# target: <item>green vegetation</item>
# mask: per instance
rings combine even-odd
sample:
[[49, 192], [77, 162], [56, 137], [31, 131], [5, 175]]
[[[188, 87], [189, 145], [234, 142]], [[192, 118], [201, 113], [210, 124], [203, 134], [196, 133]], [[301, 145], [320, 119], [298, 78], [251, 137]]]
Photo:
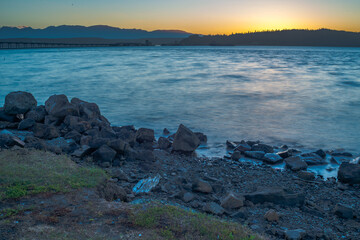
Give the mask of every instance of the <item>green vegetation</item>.
[[148, 204], [144, 205], [136, 205], [130, 216], [130, 220], [133, 225], [142, 228], [152, 230], [152, 235], [144, 239], [183, 239], [230, 240], [253, 240], [262, 239], [258, 236], [253, 235], [250, 231], [238, 223], [224, 220], [202, 213], [196, 213], [179, 208], [174, 206], [157, 204]]
[[83, 187], [94, 187], [100, 182], [106, 178], [105, 172], [99, 168], [91, 167], [80, 167], [65, 155], [56, 155], [52, 153], [35, 150], [19, 149], [17, 150], [4, 150], [0, 152], [0, 200], [4, 199], [19, 198], [28, 195], [46, 192], [66, 192], [72, 189], [77, 189]]

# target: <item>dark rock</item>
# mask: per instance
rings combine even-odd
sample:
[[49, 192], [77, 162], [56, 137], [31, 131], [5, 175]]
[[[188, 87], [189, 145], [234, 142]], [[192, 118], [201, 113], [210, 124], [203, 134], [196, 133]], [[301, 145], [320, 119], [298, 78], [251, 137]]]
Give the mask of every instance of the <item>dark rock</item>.
[[62, 120], [62, 119], [55, 117], [51, 115], [46, 115], [44, 119], [44, 124], [46, 125], [59, 126], [61, 124]]
[[20, 130], [26, 130], [32, 128], [35, 124], [35, 120], [31, 119], [25, 119], [23, 120], [19, 123], [18, 128]]
[[267, 153], [263, 156], [262, 160], [268, 163], [273, 164], [280, 162], [283, 160], [278, 154], [274, 153]]
[[82, 135], [78, 132], [75, 130], [72, 131], [68, 133], [63, 137], [66, 139], [72, 139], [76, 142], [79, 143], [82, 137]]
[[108, 201], [112, 201], [116, 200], [127, 201], [127, 194], [124, 188], [123, 188], [115, 183], [111, 182], [107, 182], [103, 185], [100, 185], [98, 188], [98, 192], [100, 197], [103, 198]]
[[340, 204], [335, 205], [334, 214], [341, 218], [348, 219], [352, 219], [354, 217], [354, 213], [352, 208], [351, 207]]
[[288, 146], [284, 144], [285, 145], [280, 146], [280, 149], [284, 149], [284, 150], [288, 149]]
[[338, 171], [338, 180], [343, 183], [356, 184], [360, 184], [360, 164], [356, 164], [346, 163], [345, 162], [341, 164]]
[[116, 134], [114, 130], [113, 132], [113, 129], [109, 127], [105, 128], [102, 128], [100, 131], [100, 136], [104, 138], [116, 138]]
[[182, 124], [181, 123], [175, 135], [173, 143], [173, 151], [183, 152], [184, 153], [193, 153], [200, 144], [200, 141], [196, 135], [189, 129]]
[[299, 156], [294, 156], [296, 157], [290, 157], [285, 159], [285, 161], [286, 167], [293, 171], [295, 171], [306, 170], [308, 166], [306, 162], [302, 160]]
[[166, 128], [164, 128], [163, 131], [163, 135], [169, 135], [170, 133], [170, 131]]
[[146, 162], [154, 162], [156, 160], [155, 157], [154, 152], [150, 150], [145, 149], [141, 149], [137, 151], [133, 151], [130, 153], [130, 157], [136, 160], [138, 160]]
[[195, 195], [189, 192], [186, 192], [183, 196], [183, 198], [182, 198], [185, 203], [191, 202], [191, 201], [195, 199]]
[[4, 108], [0, 108], [0, 121], [13, 122], [15, 122], [17, 119], [15, 115], [10, 115], [6, 113], [5, 114]]
[[224, 212], [225, 211], [221, 206], [214, 202], [209, 202], [211, 203], [206, 203], [204, 207], [203, 206], [203, 211], [216, 215], [222, 215]]
[[20, 114], [24, 114], [33, 108], [37, 106], [37, 102], [31, 93], [19, 91], [17, 92], [12, 92], [8, 94], [5, 98], [4, 110], [6, 114], [13, 115]]
[[0, 147], [11, 147], [17, 145], [21, 147], [24, 147], [25, 145], [25, 143], [14, 134], [11, 132], [7, 130], [4, 130], [0, 131]]
[[231, 215], [232, 218], [237, 219], [246, 219], [248, 218], [248, 214], [246, 210], [243, 208], [238, 211], [232, 214]]
[[266, 153], [272, 153], [274, 152], [273, 147], [265, 144], [263, 144], [257, 143], [259, 144], [255, 144], [251, 147], [251, 151], [262, 151]]
[[41, 105], [42, 106], [37, 106], [37, 107], [32, 109], [28, 112], [26, 113], [25, 118], [26, 119], [33, 119], [35, 122], [42, 123], [44, 122], [46, 114], [45, 106]]
[[322, 158], [324, 158], [322, 159], [326, 158], [326, 154], [325, 151], [324, 151], [321, 149], [320, 149], [315, 152], [314, 153], [318, 155]]
[[94, 149], [100, 148], [101, 146], [106, 145], [109, 143], [109, 139], [101, 138], [92, 138], [89, 143], [89, 146]]
[[74, 151], [77, 147], [77, 146], [74, 140], [70, 139], [65, 139], [61, 137], [60, 137], [45, 141], [47, 148], [48, 149], [50, 150], [56, 147], [57, 148], [61, 149], [61, 152], [66, 153], [70, 153]]
[[171, 147], [171, 143], [168, 139], [164, 137], [160, 137], [158, 140], [158, 144], [159, 148], [165, 150]]
[[351, 153], [339, 151], [335, 151], [330, 154], [333, 156], [338, 156], [349, 157], [353, 157], [353, 155]]
[[207, 143], [207, 136], [204, 134], [200, 132], [194, 132], [194, 133], [198, 138], [200, 140], [200, 144], [203, 145]]
[[140, 143], [148, 142], [152, 142], [151, 143], [155, 141], [154, 132], [154, 130], [145, 128], [141, 128], [136, 132], [135, 137], [136, 141]]
[[24, 141], [26, 144], [25, 146], [28, 148], [32, 148], [40, 150], [44, 150], [46, 149], [46, 145], [44, 140], [38, 138], [33, 136], [26, 136], [24, 140]]
[[82, 158], [90, 154], [91, 154], [92, 150], [89, 146], [83, 145], [82, 146], [74, 151], [71, 155], [79, 158]]
[[111, 166], [111, 164], [113, 161], [116, 155], [116, 151], [106, 145], [103, 145], [93, 153], [94, 160], [100, 165], [105, 167], [106, 166]]
[[269, 211], [268, 210], [264, 216], [265, 219], [270, 222], [278, 222], [280, 217], [278, 213], [275, 210], [271, 209]]
[[244, 206], [244, 198], [242, 197], [235, 196], [235, 194], [231, 193], [228, 194], [228, 195], [224, 197], [221, 201], [221, 206], [226, 209], [236, 209], [241, 207]]
[[99, 119], [101, 116], [100, 110], [97, 104], [84, 101], [77, 98], [72, 98], [71, 100], [71, 104], [75, 105], [79, 110], [80, 117], [86, 120], [95, 119]]
[[326, 164], [326, 161], [318, 155], [315, 153], [306, 153], [301, 155], [301, 159], [307, 163], [309, 165], [321, 165]]
[[227, 140], [226, 142], [226, 146], [228, 150], [232, 150], [236, 148], [237, 144], [234, 142]]
[[315, 180], [315, 174], [311, 172], [303, 171], [299, 171], [297, 174], [298, 177], [304, 180], [311, 181]]
[[265, 153], [266, 152], [260, 151], [245, 151], [244, 153], [246, 157], [257, 159], [261, 160], [264, 157]]
[[100, 130], [97, 128], [93, 128], [88, 130], [83, 134], [90, 136], [94, 138], [99, 138], [100, 136]]
[[280, 157], [284, 159], [292, 156], [292, 154], [287, 150], [284, 151], [276, 153], [280, 156]]
[[261, 142], [259, 141], [246, 141], [247, 144], [252, 147], [253, 145], [258, 144]]
[[79, 111], [76, 106], [70, 103], [69, 103], [68, 99], [65, 95], [61, 94], [63, 95], [52, 95], [45, 103], [45, 108], [48, 114], [58, 118], [64, 118], [69, 115], [72, 116], [79, 116]]
[[201, 179], [199, 179], [195, 181], [192, 186], [192, 190], [198, 192], [207, 193], [211, 193], [213, 190], [212, 186], [207, 182]]
[[292, 206], [303, 205], [305, 198], [306, 197], [302, 194], [298, 193], [289, 193], [280, 188], [267, 188], [265, 189], [256, 191], [256, 192], [249, 194], [244, 195], [245, 199], [250, 201], [254, 203], [255, 204], [268, 202], [276, 204], [288, 206]]
[[234, 160], [239, 160], [241, 157], [241, 152], [237, 151], [234, 151], [232, 155], [231, 154], [231, 159]]
[[89, 146], [92, 139], [92, 137], [90, 136], [85, 136], [83, 135], [80, 140], [80, 145], [88, 145]]
[[235, 151], [241, 151], [239, 152], [244, 153], [246, 151], [251, 151], [251, 146], [246, 143], [241, 143], [239, 144], [238, 144], [234, 150]]
[[286, 230], [285, 233], [285, 239], [288, 240], [300, 240], [304, 238], [306, 234], [306, 231], [305, 231], [301, 229], [297, 229], [295, 230]]
[[39, 138], [46, 139], [51, 139], [56, 138], [60, 136], [58, 131], [57, 130], [54, 126], [50, 126], [39, 123], [36, 123], [33, 128], [32, 130], [34, 134], [34, 136]]
[[120, 139], [116, 139], [114, 140], [110, 140], [112, 141], [108, 142], [108, 146], [109, 146], [116, 151], [121, 154], [125, 154], [129, 151], [130, 147], [128, 143]]
[[117, 178], [120, 181], [124, 181], [128, 182], [129, 181], [129, 177], [128, 176], [124, 171], [119, 168], [115, 168], [111, 170], [110, 174], [113, 178]]
[[1, 121], [0, 122], [0, 129], [16, 129], [18, 128], [18, 124], [17, 122], [11, 123], [13, 122]]

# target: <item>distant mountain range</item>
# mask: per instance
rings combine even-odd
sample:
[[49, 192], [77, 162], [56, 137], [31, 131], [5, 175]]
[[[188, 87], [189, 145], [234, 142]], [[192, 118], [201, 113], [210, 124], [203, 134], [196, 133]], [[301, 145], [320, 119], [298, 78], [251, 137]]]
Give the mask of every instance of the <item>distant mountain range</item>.
[[339, 31], [326, 29], [320, 29], [318, 30], [292, 30], [270, 31], [248, 33], [227, 35], [211, 35], [205, 36], [193, 35], [180, 41], [180, 45], [202, 45], [225, 46], [253, 45], [282, 46], [325, 46], [348, 47], [360, 47], [360, 33], [354, 32]]
[[9, 27], [5, 26], [0, 28], [0, 39], [29, 38], [35, 38], [40, 39], [44, 38], [48, 39], [65, 38], [91, 38], [114, 39], [141, 39], [164, 38], [184, 38], [188, 37], [193, 34], [184, 31], [176, 30], [161, 30], [149, 31], [138, 29], [125, 29], [107, 26], [105, 25], [99, 25], [87, 27], [83, 26], [62, 25], [60, 26], [50, 26], [43, 29], [36, 29], [29, 27], [24, 26], [20, 27]]

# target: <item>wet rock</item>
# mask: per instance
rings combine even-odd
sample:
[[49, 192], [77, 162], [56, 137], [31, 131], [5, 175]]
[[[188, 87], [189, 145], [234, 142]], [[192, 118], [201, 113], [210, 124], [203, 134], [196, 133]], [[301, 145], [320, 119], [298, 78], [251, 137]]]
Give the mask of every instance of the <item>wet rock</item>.
[[292, 154], [287, 150], [284, 151], [276, 153], [282, 158], [285, 159], [292, 156]]
[[25, 119], [23, 120], [19, 123], [18, 128], [20, 130], [26, 130], [32, 128], [35, 124], [35, 120], [31, 119]]
[[112, 201], [116, 200], [127, 201], [127, 194], [125, 189], [115, 183], [111, 182], [108, 181], [105, 185], [100, 185], [98, 188], [98, 192], [100, 197], [103, 198], [108, 201]]
[[97, 119], [99, 119], [101, 115], [100, 110], [97, 104], [93, 103], [91, 103], [81, 100], [78, 98], [72, 98], [71, 100], [71, 104], [75, 105], [79, 110], [80, 117], [86, 120]]
[[170, 131], [166, 128], [164, 128], [163, 131], [163, 135], [169, 135], [170, 133]]
[[274, 222], [274, 221], [278, 222], [280, 217], [279, 216], [279, 215], [275, 210], [271, 209], [269, 211], [268, 210], [264, 216], [265, 219], [270, 222]]
[[82, 145], [82, 146], [74, 151], [71, 155], [72, 156], [79, 157], [77, 158], [82, 158], [90, 154], [91, 154], [92, 150], [89, 146], [85, 145]]
[[17, 119], [15, 115], [10, 115], [6, 113], [5, 114], [4, 108], [0, 108], [0, 121], [13, 122], [15, 122]]
[[160, 149], [165, 150], [171, 147], [171, 143], [168, 139], [164, 137], [160, 137], [158, 140], [158, 145]]
[[144, 179], [141, 180], [134, 186], [132, 191], [136, 194], [143, 193], [148, 193], [157, 186], [160, 181], [161, 177], [160, 175], [156, 175], [155, 177], [151, 177]]
[[234, 142], [227, 140], [226, 142], [226, 146], [228, 150], [232, 150], [236, 148], [237, 144]]
[[13, 115], [20, 114], [24, 114], [33, 108], [37, 106], [37, 102], [31, 93], [19, 91], [17, 92], [12, 92], [8, 94], [5, 98], [4, 110], [6, 114]]
[[216, 215], [222, 215], [225, 211], [221, 206], [214, 202], [209, 202], [211, 203], [206, 203], [203, 208], [203, 211]]
[[304, 238], [306, 234], [306, 231], [301, 229], [298, 229], [294, 230], [286, 230], [285, 233], [285, 239], [288, 240], [300, 240]]
[[241, 157], [241, 153], [238, 151], [234, 151], [231, 156], [231, 159], [234, 160], [239, 160]]
[[116, 155], [116, 151], [106, 145], [103, 145], [93, 153], [94, 160], [101, 166], [105, 167], [110, 166], [114, 159]]
[[283, 160], [278, 154], [274, 153], [266, 153], [262, 159], [264, 161], [268, 163], [273, 164], [280, 162]]
[[32, 130], [34, 134], [34, 136], [39, 138], [46, 139], [51, 139], [59, 137], [60, 135], [57, 129], [53, 126], [51, 126], [39, 123], [36, 123]]
[[306, 170], [308, 166], [306, 162], [302, 160], [299, 156], [294, 156], [296, 157], [290, 157], [285, 159], [285, 163], [287, 168], [293, 171], [295, 171]]
[[330, 154], [333, 156], [339, 156], [348, 157], [352, 157], [354, 156], [350, 153], [341, 151], [335, 151]]
[[75, 105], [71, 104], [66, 96], [62, 94], [63, 95], [52, 95], [45, 103], [45, 108], [48, 114], [55, 117], [60, 118], [64, 118], [69, 115], [72, 116], [79, 116], [79, 111]]
[[326, 161], [318, 155], [315, 153], [306, 153], [301, 155], [301, 159], [307, 163], [309, 165], [321, 165], [326, 164]]
[[39, 106], [36, 106], [38, 107], [32, 109], [28, 112], [26, 113], [25, 118], [26, 119], [32, 119], [36, 122], [39, 123], [43, 123], [45, 119], [46, 114], [45, 106], [43, 105]]
[[280, 149], [284, 149], [284, 150], [288, 149], [288, 146], [284, 144], [285, 145], [282, 145], [281, 144]]
[[136, 133], [135, 137], [136, 141], [140, 143], [149, 142], [151, 143], [155, 141], [154, 132], [154, 130], [145, 128], [140, 128]]
[[274, 152], [273, 147], [269, 145], [263, 144], [257, 143], [259, 144], [255, 144], [251, 147], [251, 151], [261, 151], [267, 153], [272, 153]]
[[311, 172], [303, 171], [299, 171], [297, 174], [298, 177], [304, 180], [311, 181], [315, 180], [315, 174]]
[[305, 198], [304, 194], [298, 193], [289, 193], [280, 188], [264, 188], [266, 189], [259, 190], [253, 193], [248, 194], [244, 195], [245, 199], [250, 201], [254, 203], [254, 204], [261, 203], [269, 202], [272, 203], [287, 206], [294, 206], [303, 205]]
[[200, 140], [200, 144], [203, 145], [205, 145], [207, 142], [207, 136], [204, 134], [200, 132], [194, 132], [194, 133], [198, 138]]
[[246, 141], [247, 144], [252, 147], [253, 146], [256, 144], [259, 144], [261, 142], [259, 141]]
[[346, 163], [345, 162], [341, 164], [338, 171], [338, 180], [343, 183], [356, 184], [360, 184], [360, 165], [358, 164], [356, 164]]
[[246, 157], [257, 159], [261, 160], [264, 157], [265, 153], [266, 152], [260, 151], [245, 151], [244, 153]]
[[195, 199], [195, 195], [189, 192], [186, 192], [183, 196], [183, 198], [182, 198], [185, 203], [191, 202], [191, 201]]
[[112, 141], [108, 142], [108, 146], [109, 146], [117, 152], [121, 154], [125, 154], [129, 151], [130, 147], [128, 143], [120, 139], [116, 139], [114, 140], [110, 140]]
[[200, 141], [196, 135], [189, 129], [183, 125], [181, 123], [175, 135], [173, 143], [173, 151], [176, 151], [186, 153], [193, 153], [200, 144]]
[[324, 158], [322, 159], [326, 158], [326, 154], [325, 151], [324, 151], [321, 149], [320, 149], [315, 152], [314, 153], [318, 155], [322, 158]]
[[18, 146], [23, 147], [25, 146], [25, 142], [24, 142], [11, 132], [7, 130], [1, 130], [0, 133], [0, 147], [11, 147], [16, 145]]
[[192, 190], [198, 192], [207, 193], [211, 193], [213, 190], [212, 186], [207, 182], [201, 179], [199, 179], [195, 181], [192, 186]]
[[354, 217], [354, 213], [352, 208], [351, 207], [340, 204], [338, 204], [335, 206], [334, 213], [335, 215], [341, 218], [348, 219], [352, 219]]
[[236, 209], [241, 207], [244, 206], [244, 198], [242, 197], [235, 196], [235, 194], [233, 193], [229, 193], [228, 195], [224, 197], [221, 201], [221, 206], [226, 209]]
[[17, 129], [18, 125], [18, 124], [16, 121], [15, 123], [4, 121], [0, 121], [0, 129]]
[[238, 151], [244, 153], [246, 151], [251, 151], [251, 146], [249, 145], [245, 142], [238, 144], [234, 150], [234, 151]]

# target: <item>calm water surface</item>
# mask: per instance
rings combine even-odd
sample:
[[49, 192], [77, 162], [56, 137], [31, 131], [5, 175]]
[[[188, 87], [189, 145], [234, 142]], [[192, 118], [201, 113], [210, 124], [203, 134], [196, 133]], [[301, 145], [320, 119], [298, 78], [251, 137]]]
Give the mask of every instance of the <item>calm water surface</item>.
[[152, 127], [159, 135], [165, 126], [174, 132], [180, 122], [195, 130], [208, 134], [210, 151], [214, 154], [221, 152], [226, 140], [262, 140], [267, 143], [279, 145], [283, 143], [308, 148], [323, 148], [328, 149], [341, 148], [357, 152], [360, 148], [360, 48], [269, 47], [137, 47], [135, 48], [100, 48], [52, 49], [0, 50], [0, 105], [4, 103], [4, 96], [11, 91], [20, 90], [32, 92], [41, 105], [50, 95], [63, 93], [70, 97], [78, 97], [84, 100], [97, 103], [106, 117], [115, 125], [124, 125], [133, 124], [137, 127]]

